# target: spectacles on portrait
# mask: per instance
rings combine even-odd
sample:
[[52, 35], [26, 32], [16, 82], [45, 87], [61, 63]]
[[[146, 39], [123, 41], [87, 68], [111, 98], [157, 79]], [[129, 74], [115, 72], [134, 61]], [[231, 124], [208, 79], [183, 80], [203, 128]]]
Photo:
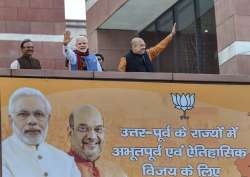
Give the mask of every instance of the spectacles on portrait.
[[104, 132], [104, 128], [103, 125], [99, 125], [95, 127], [90, 127], [85, 124], [81, 124], [79, 125], [77, 130], [79, 131], [77, 132], [83, 133], [87, 133], [93, 130], [94, 130], [95, 133], [103, 133]]

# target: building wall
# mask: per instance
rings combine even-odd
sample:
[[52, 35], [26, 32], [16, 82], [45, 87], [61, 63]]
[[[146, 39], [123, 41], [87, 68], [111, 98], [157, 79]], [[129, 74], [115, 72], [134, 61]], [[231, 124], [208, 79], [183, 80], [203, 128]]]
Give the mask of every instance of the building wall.
[[250, 32], [249, 34], [250, 28], [250, 0], [215, 0], [215, 8], [217, 31], [217, 36], [219, 57], [220, 67], [220, 74], [250, 74]]
[[163, 38], [170, 33], [174, 20], [177, 24], [177, 33], [173, 40], [167, 48], [161, 52], [157, 60], [154, 60], [155, 71], [160, 72], [191, 73], [201, 73], [218, 74], [219, 72], [217, 49], [217, 45], [216, 30], [214, 10], [213, 1], [195, 0], [183, 0], [176, 3], [166, 11], [158, 18], [140, 32], [140, 36], [144, 39], [148, 47], [156, 45]]
[[72, 39], [70, 43], [68, 44], [73, 48], [75, 48], [76, 38], [81, 35], [83, 35], [87, 36], [86, 25], [86, 21], [84, 20], [66, 20], [66, 30], [71, 32], [71, 35]]
[[86, 4], [86, 10], [90, 9], [98, 0], [85, 0]]
[[[250, 29], [250, 0], [214, 0], [215, 11], [216, 27], [217, 39], [220, 74], [231, 74], [235, 75], [244, 74], [250, 74]], [[125, 48], [120, 48], [120, 52], [119, 54], [115, 48], [116, 43], [114, 43], [113, 47], [109, 45], [109, 50], [105, 45], [105, 41], [99, 41], [104, 39], [112, 42], [112, 35], [117, 33], [117, 30], [111, 30], [110, 34], [106, 31], [97, 31], [98, 27], [108, 18], [120, 7], [128, 0], [120, 0], [116, 1], [108, 0], [103, 0], [101, 1], [97, 1], [87, 12], [87, 23], [88, 35], [91, 42], [90, 48], [96, 52], [102, 52], [106, 54], [110, 60], [108, 66], [109, 70], [115, 68], [110, 64], [117, 64], [117, 56], [122, 54]], [[136, 32], [128, 32], [126, 37], [131, 38]], [[102, 36], [109, 36], [110, 35], [111, 39]], [[130, 42], [124, 36], [125, 41]]]
[[87, 12], [86, 16], [87, 18], [87, 33], [89, 41], [89, 47], [91, 52], [96, 53], [100, 53], [104, 56], [105, 60], [104, 65], [105, 70], [111, 70], [116, 71], [117, 67], [120, 57], [124, 55], [129, 47], [130, 38], [136, 33], [133, 31], [111, 30], [99, 30], [98, 27], [120, 7], [128, 0], [115, 0], [117, 1], [109, 0], [102, 0], [96, 2]]
[[125, 55], [130, 47], [130, 43], [131, 39], [136, 33], [135, 31], [114, 30], [113, 30], [98, 30], [97, 33], [98, 43], [97, 48], [98, 46], [98, 51], [95, 52], [100, 53], [104, 56], [105, 59], [104, 64], [104, 69], [107, 71], [117, 71], [117, 67], [119, 63], [121, 57]]
[[38, 58], [41, 62], [42, 68], [60, 69], [64, 67], [64, 62], [61, 47], [62, 35], [65, 29], [64, 4], [64, 0], [1, 0], [0, 3], [0, 67], [9, 67], [10, 63], [15, 59], [21, 55], [20, 50], [20, 44], [23, 38], [29, 38], [33, 40], [35, 48], [34, 57]]
[[107, 19], [118, 9], [125, 3], [129, 0], [115, 0], [117, 1], [111, 0], [98, 0], [89, 10], [88, 9], [86, 14], [87, 24], [87, 32], [89, 36], [92, 32], [93, 32]]

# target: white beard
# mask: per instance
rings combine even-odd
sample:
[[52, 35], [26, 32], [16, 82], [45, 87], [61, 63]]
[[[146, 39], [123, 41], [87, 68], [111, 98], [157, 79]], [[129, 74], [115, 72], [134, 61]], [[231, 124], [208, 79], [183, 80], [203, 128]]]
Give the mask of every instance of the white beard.
[[40, 137], [32, 138], [32, 139], [27, 137], [21, 132], [20, 131], [16, 126], [13, 120], [12, 123], [12, 130], [15, 135], [24, 143], [30, 145], [38, 145], [44, 142], [46, 137], [47, 137], [48, 129], [48, 123], [47, 125], [47, 126], [46, 126], [44, 131], [41, 131], [41, 135], [38, 136]]

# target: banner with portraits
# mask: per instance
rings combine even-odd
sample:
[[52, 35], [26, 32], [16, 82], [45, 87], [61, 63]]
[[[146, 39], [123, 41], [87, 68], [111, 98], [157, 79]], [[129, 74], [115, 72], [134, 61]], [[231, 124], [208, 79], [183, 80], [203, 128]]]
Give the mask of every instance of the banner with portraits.
[[[46, 95], [52, 106], [52, 116], [50, 121], [47, 142], [66, 152], [71, 148], [68, 135], [69, 115], [74, 108], [87, 104], [95, 106], [101, 113], [104, 120], [105, 134], [101, 157], [96, 161], [100, 166], [111, 163], [124, 170], [129, 177], [158, 176], [191, 176], [195, 177], [199, 176], [232, 177], [250, 176], [250, 157], [249, 153], [250, 143], [250, 85], [195, 83], [178, 83], [119, 81], [77, 80], [57, 79], [12, 78], [2, 77], [0, 81], [1, 105], [1, 130], [2, 140], [11, 135], [11, 131], [8, 119], [8, 99], [12, 92], [21, 87], [31, 87], [39, 90]], [[110, 167], [110, 171], [115, 170]]]

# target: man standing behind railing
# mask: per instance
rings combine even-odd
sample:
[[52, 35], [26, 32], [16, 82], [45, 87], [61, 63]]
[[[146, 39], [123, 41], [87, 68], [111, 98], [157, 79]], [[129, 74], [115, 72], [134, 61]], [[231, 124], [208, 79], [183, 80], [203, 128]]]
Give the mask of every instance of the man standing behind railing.
[[10, 66], [10, 69], [41, 69], [40, 61], [39, 60], [32, 57], [32, 56], [34, 52], [34, 47], [32, 41], [30, 39], [27, 39], [23, 40], [20, 46], [22, 54], [23, 55], [19, 58], [13, 61]]
[[131, 40], [131, 49], [125, 56], [120, 59], [120, 62], [118, 66], [118, 70], [122, 72], [153, 72], [153, 68], [152, 61], [157, 58], [158, 55], [169, 45], [173, 38], [176, 33], [176, 24], [174, 24], [172, 28], [172, 30], [170, 34], [157, 44], [157, 45], [146, 50], [146, 46], [145, 42], [142, 38], [136, 37]]
[[68, 66], [69, 70], [74, 71], [78, 70], [91, 71], [102, 71], [102, 69], [100, 63], [99, 63], [97, 58], [94, 54], [90, 54], [89, 52], [88, 45], [88, 40], [86, 36], [80, 36], [76, 38], [76, 45], [75, 43], [76, 50], [72, 50], [68, 45], [71, 40], [72, 39], [70, 35], [71, 35], [69, 31], [66, 31], [64, 34], [63, 49], [63, 53], [68, 61]]

